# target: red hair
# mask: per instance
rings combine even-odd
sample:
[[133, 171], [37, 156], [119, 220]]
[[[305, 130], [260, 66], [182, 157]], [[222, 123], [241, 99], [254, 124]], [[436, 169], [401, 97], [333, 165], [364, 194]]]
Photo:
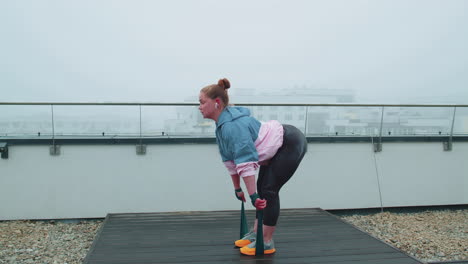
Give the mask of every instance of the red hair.
[[226, 90], [230, 88], [230, 83], [228, 79], [224, 78], [219, 80], [217, 84], [215, 84], [209, 85], [201, 89], [201, 93], [202, 91], [207, 97], [211, 99], [215, 99], [219, 97], [226, 107], [229, 103], [229, 97]]

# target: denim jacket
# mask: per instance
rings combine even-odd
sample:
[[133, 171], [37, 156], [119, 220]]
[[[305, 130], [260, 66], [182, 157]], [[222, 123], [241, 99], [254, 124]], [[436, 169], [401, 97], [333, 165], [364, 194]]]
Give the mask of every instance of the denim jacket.
[[227, 106], [220, 115], [216, 124], [216, 139], [223, 162], [232, 160], [235, 164], [239, 164], [247, 162], [255, 162], [259, 159], [255, 144], [262, 123], [250, 116], [250, 110], [244, 107]]

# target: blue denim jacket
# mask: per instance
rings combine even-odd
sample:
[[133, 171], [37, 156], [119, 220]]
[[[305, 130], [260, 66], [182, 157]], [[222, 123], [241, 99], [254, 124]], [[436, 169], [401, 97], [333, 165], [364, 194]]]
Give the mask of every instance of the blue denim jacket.
[[250, 110], [244, 107], [239, 107], [227, 106], [220, 115], [216, 124], [216, 138], [221, 156], [223, 162], [231, 160], [237, 165], [242, 163], [258, 161], [258, 154], [255, 146], [255, 142], [258, 136], [260, 130], [261, 124], [258, 120], [250, 116]]

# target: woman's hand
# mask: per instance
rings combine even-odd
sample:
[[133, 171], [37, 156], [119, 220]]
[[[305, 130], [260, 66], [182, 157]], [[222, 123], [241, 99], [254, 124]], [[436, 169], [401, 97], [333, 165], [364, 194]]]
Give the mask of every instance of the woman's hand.
[[245, 195], [243, 191], [241, 190], [243, 189], [236, 189], [235, 191], [235, 195], [237, 199], [243, 202], [246, 202]]
[[255, 208], [258, 210], [263, 210], [267, 205], [267, 201], [264, 199], [257, 198], [254, 203]]
[[261, 199], [257, 193], [252, 193], [254, 194], [250, 195], [251, 201], [253, 206], [258, 210], [263, 210], [267, 205], [267, 201], [265, 199]]

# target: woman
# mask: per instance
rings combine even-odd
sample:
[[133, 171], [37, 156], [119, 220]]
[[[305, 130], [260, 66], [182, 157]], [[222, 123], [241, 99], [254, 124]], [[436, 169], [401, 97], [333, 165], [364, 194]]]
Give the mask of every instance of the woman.
[[[277, 121], [261, 122], [250, 116], [250, 112], [247, 108], [230, 106], [227, 90], [230, 86], [230, 82], [226, 79], [220, 79], [218, 83], [204, 87], [200, 92], [199, 99], [200, 104], [199, 109], [204, 118], [213, 119], [216, 123], [216, 138], [222, 159], [231, 176], [237, 198], [245, 203], [245, 195], [239, 183], [242, 177], [253, 206], [258, 210], [264, 210], [263, 232], [264, 236], [264, 254], [271, 254], [276, 251], [273, 240], [273, 236], [279, 215], [280, 210], [279, 193], [280, 189], [293, 175], [307, 150], [307, 144], [306, 139], [302, 132], [293, 126], [289, 125], [282, 125]], [[235, 245], [239, 247], [242, 254], [255, 255], [255, 243], [257, 222], [256, 220], [253, 230], [247, 234], [242, 239], [235, 241]], [[260, 168], [257, 182], [254, 180], [257, 168]]]

